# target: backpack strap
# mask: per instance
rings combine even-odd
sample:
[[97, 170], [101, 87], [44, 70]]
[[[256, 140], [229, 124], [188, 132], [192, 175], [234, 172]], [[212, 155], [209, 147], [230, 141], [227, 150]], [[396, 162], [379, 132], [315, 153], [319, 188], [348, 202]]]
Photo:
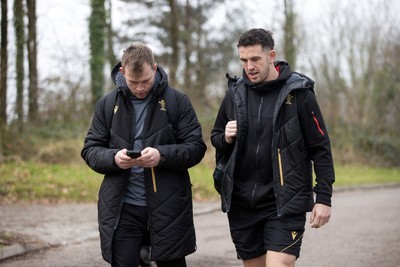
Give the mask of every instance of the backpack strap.
[[[180, 110], [180, 106], [184, 93], [181, 92], [169, 87], [165, 88], [164, 96], [166, 104], [166, 109], [168, 120], [171, 124], [173, 128], [174, 134], [174, 136], [176, 136], [178, 121], [179, 117], [178, 110]], [[179, 100], [176, 98], [180, 98]]]
[[112, 122], [113, 116], [115, 112], [115, 105], [117, 94], [117, 90], [115, 89], [107, 95], [105, 101], [105, 108], [104, 106], [105, 117], [106, 123], [108, 127], [108, 129], [111, 129]]

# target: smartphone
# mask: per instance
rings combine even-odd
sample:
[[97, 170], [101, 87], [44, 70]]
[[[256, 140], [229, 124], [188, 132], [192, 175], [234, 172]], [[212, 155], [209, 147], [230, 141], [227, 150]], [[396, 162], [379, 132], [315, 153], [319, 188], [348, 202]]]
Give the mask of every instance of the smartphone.
[[126, 152], [126, 156], [127, 155], [132, 158], [137, 158], [141, 156], [141, 151], [127, 150]]

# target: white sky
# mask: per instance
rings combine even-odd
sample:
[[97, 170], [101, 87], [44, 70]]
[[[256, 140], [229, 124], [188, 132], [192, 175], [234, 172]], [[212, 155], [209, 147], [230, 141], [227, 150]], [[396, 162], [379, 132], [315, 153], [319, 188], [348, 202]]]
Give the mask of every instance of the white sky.
[[[41, 81], [50, 76], [56, 76], [67, 74], [73, 78], [75, 74], [88, 72], [89, 45], [87, 18], [90, 14], [89, 0], [37, 0], [38, 30], [38, 56], [39, 80]], [[243, 11], [241, 16], [253, 22], [249, 27], [266, 27], [274, 31], [276, 40], [280, 38], [279, 33], [281, 29], [277, 28], [282, 17], [282, 12], [283, 1], [265, 0], [242, 1], [240, 7]], [[318, 35], [317, 26], [332, 7], [348, 4], [358, 6], [359, 1], [353, 0], [297, 0], [294, 5], [299, 15], [299, 21], [307, 31]], [[10, 65], [9, 72], [10, 81], [8, 94], [9, 100], [9, 110], [15, 100], [15, 88], [14, 84], [15, 70], [13, 63], [15, 59], [14, 46], [14, 34], [12, 30], [12, 7], [13, 1], [9, 0], [9, 61]], [[117, 0], [113, 0], [113, 25], [116, 30], [121, 24], [122, 19], [135, 14], [123, 14], [124, 4]], [[391, 11], [398, 14], [400, 10], [400, 1], [392, 0]], [[232, 8], [232, 1], [227, 1], [228, 9]], [[218, 15], [216, 19], [216, 23], [225, 16]], [[310, 53], [315, 48], [308, 48]], [[373, 0], [379, 3], [384, 0]], [[230, 12], [228, 10], [222, 12]]]
[[[61, 73], [59, 61], [64, 58], [77, 62], [87, 61], [89, 52], [88, 49], [88, 32], [87, 19], [90, 14], [89, 0], [37, 0], [38, 29], [39, 61], [39, 68], [42, 75]], [[243, 6], [243, 13], [251, 19], [257, 21], [250, 27], [265, 27], [273, 22], [273, 16], [263, 15], [257, 15], [257, 11], [261, 11], [258, 6], [265, 7], [266, 14], [274, 12], [268, 11], [269, 7], [264, 2], [270, 2], [274, 3], [278, 1], [255, 0], [257, 1], [246, 1], [246, 5]], [[124, 4], [119, 1], [113, 1], [113, 25], [117, 30], [123, 18], [133, 15], [131, 14], [125, 15], [122, 13], [124, 9]], [[312, 15], [308, 16], [309, 20], [313, 14], [317, 14], [318, 4], [318, 0], [298, 0], [300, 12], [307, 10]], [[271, 4], [273, 6], [278, 4]]]

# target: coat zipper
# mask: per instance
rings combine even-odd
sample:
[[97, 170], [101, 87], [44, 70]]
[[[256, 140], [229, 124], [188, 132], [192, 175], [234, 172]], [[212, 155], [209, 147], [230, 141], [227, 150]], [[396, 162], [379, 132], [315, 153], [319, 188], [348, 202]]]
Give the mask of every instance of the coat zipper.
[[278, 148], [278, 162], [279, 166], [280, 182], [281, 186], [285, 185], [284, 184], [284, 179], [283, 174], [282, 163], [281, 154], [281, 150], [282, 149]]
[[256, 172], [254, 180], [254, 186], [252, 191], [251, 200], [251, 206], [254, 206], [254, 200], [255, 192], [257, 188], [258, 167], [259, 153], [259, 139], [258, 137], [259, 133], [259, 129], [261, 122], [260, 123], [261, 117], [261, 112], [263, 101], [263, 95], [260, 100], [259, 109], [258, 109], [257, 128], [256, 130], [257, 134], [257, 139], [256, 158], [256, 167], [255, 165]]
[[[124, 201], [124, 196], [125, 196], [128, 184], [129, 177], [128, 175], [128, 179], [126, 181], [124, 192], [121, 197], [119, 207], [114, 225], [114, 232], [118, 227], [122, 210], [122, 208]], [[136, 124], [132, 123], [131, 129], [132, 131], [131, 140], [131, 144], [132, 150], [134, 147], [134, 143], [135, 125]], [[133, 105], [132, 104], [129, 100], [124, 100], [128, 102], [128, 104], [131, 108], [131, 121], [133, 122], [133, 118], [135, 118], [135, 114]], [[113, 239], [114, 234], [113, 232], [112, 237]]]

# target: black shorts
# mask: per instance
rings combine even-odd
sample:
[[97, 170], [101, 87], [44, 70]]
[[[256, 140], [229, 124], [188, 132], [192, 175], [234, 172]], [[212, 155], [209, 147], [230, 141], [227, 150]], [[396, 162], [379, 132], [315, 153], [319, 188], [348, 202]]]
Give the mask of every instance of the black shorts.
[[305, 228], [306, 214], [293, 217], [277, 217], [275, 208], [273, 211], [264, 209], [249, 209], [241, 207], [232, 207], [228, 214], [231, 234], [239, 259], [246, 260], [252, 259], [263, 255], [268, 251], [282, 252], [294, 255], [298, 258], [300, 254], [300, 249]]

